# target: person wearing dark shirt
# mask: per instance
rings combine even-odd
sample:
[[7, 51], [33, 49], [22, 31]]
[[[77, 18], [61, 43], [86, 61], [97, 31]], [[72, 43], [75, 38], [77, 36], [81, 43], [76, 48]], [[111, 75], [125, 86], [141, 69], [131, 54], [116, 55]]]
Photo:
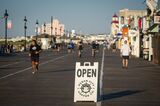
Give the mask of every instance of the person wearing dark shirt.
[[82, 42], [81, 40], [78, 44], [78, 55], [80, 59], [82, 55], [82, 53], [83, 47]]
[[41, 47], [37, 44], [36, 40], [32, 40], [32, 44], [30, 46], [30, 50], [29, 55], [31, 58], [32, 67], [32, 71], [33, 75], [38, 69], [39, 63], [39, 55], [41, 51]]
[[99, 44], [100, 43], [96, 42], [96, 51], [99, 52]]
[[71, 48], [73, 52], [74, 50], [75, 46], [74, 48], [74, 44], [75, 43], [71, 42]]
[[92, 56], [95, 57], [95, 54], [97, 46], [94, 40], [92, 43]]

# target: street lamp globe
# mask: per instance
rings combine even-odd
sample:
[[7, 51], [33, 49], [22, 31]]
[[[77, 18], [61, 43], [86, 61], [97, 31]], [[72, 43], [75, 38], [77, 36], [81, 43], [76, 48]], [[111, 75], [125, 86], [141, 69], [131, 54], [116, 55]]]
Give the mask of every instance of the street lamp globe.
[[26, 23], [27, 21], [27, 19], [25, 15], [24, 20]]
[[8, 14], [7, 10], [5, 10], [4, 17], [4, 18], [8, 18], [9, 14]]
[[38, 28], [39, 23], [37, 19], [36, 21], [36, 25]]

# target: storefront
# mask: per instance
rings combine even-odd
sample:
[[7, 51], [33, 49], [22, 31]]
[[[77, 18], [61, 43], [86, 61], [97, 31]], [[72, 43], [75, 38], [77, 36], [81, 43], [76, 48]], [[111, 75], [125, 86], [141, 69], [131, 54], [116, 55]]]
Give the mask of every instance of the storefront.
[[153, 51], [153, 62], [160, 65], [160, 33], [156, 33], [153, 37], [153, 43], [152, 41]]

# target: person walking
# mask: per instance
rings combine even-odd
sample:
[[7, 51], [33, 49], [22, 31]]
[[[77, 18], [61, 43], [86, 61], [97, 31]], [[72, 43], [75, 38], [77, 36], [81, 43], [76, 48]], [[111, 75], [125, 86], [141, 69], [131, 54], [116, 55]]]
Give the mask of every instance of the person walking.
[[78, 44], [78, 55], [80, 59], [82, 55], [82, 53], [83, 47], [82, 42], [81, 40]]
[[30, 46], [29, 52], [30, 50], [29, 55], [31, 57], [32, 69], [32, 74], [33, 74], [38, 70], [39, 62], [39, 55], [41, 51], [41, 47], [37, 44], [36, 40], [32, 40], [32, 44]]
[[96, 52], [99, 52], [99, 46], [100, 46], [97, 40], [96, 43]]
[[70, 42], [69, 42], [67, 46], [68, 52], [69, 53], [73, 52], [72, 51], [72, 46]]
[[92, 57], [95, 57], [95, 53], [97, 48], [97, 46], [94, 40], [92, 43]]
[[103, 49], [106, 50], [107, 46], [107, 42], [105, 40], [103, 43]]
[[52, 50], [55, 51], [56, 47], [56, 46], [55, 42], [52, 42], [51, 45]]
[[74, 52], [74, 49], [75, 47], [73, 42], [71, 42], [71, 51]]
[[127, 70], [128, 66], [129, 56], [131, 52], [130, 46], [127, 44], [127, 40], [125, 40], [124, 43], [121, 48], [121, 55], [123, 59], [122, 60], [122, 66], [123, 64], [122, 68], [126, 68]]
[[116, 44], [115, 41], [112, 45], [112, 52], [116, 52]]
[[68, 53], [71, 53], [72, 51], [72, 40], [71, 38], [67, 46], [68, 50]]

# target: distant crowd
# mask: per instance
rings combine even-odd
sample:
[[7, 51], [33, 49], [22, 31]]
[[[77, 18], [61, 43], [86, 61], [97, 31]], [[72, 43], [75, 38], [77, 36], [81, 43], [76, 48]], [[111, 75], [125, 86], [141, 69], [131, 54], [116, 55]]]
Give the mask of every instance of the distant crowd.
[[0, 44], [0, 52], [3, 53], [13, 53], [13, 44], [9, 44], [7, 45], [2, 44], [1, 46]]

